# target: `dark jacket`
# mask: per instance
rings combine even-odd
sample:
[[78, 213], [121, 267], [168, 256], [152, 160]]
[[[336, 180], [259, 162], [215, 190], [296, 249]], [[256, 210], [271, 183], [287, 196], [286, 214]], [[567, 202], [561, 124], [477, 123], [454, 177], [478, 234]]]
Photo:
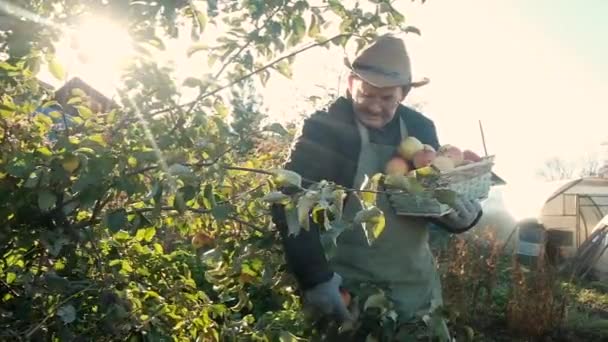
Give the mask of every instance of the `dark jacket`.
[[[304, 122], [302, 132], [292, 149], [290, 159], [285, 166], [286, 169], [297, 172], [305, 179], [316, 182], [322, 180], [332, 181], [345, 187], [352, 187], [360, 151], [360, 137], [357, 129], [350, 99], [341, 97], [329, 106], [328, 110], [316, 112]], [[287, 263], [303, 290], [331, 278], [333, 272], [329, 267], [319, 237], [318, 227], [311, 221], [309, 231], [303, 230], [296, 236], [288, 236], [285, 217], [281, 206], [275, 205], [272, 209], [274, 222], [281, 233]], [[401, 139], [399, 117], [404, 120], [409, 135], [417, 138], [423, 143], [438, 149], [439, 144], [434, 123], [422, 114], [400, 104], [394, 119], [381, 130], [370, 130], [370, 140], [375, 143], [397, 146]], [[450, 227], [443, 227], [449, 231]], [[309, 186], [304, 182], [304, 187]]]

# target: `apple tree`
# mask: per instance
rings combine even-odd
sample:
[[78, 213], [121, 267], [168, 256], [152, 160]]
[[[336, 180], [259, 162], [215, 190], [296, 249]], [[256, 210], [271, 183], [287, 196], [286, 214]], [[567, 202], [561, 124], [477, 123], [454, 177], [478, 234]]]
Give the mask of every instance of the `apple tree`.
[[[382, 27], [412, 31], [388, 0], [354, 2], [289, 0], [207, 1], [156, 0], [2, 1], [0, 61], [0, 333], [1, 339], [60, 340], [198, 341], [273, 340], [306, 334], [293, 281], [285, 271], [281, 249], [268, 214], [268, 202], [285, 201], [287, 196], [277, 191], [280, 185], [301, 186], [299, 176], [281, 170], [296, 127], [265, 123], [266, 115], [260, 111], [257, 90], [271, 77], [291, 77], [291, 62], [308, 49], [343, 45], [352, 40], [362, 48]], [[94, 108], [83, 89], [74, 89], [62, 104], [37, 77], [43, 67], [62, 81], [66, 73], [56, 55], [55, 44], [64, 30], [86, 13], [124, 20], [140, 51], [122, 76], [118, 97], [109, 108]], [[174, 69], [153, 58], [172, 38], [190, 35], [193, 45], [181, 53], [207, 60], [205, 70], [193, 70], [191, 77], [179, 82]], [[342, 190], [325, 181], [310, 189], [301, 189], [295, 214], [308, 215], [301, 210], [323, 203], [335, 213]], [[208, 35], [212, 27], [221, 34]]]

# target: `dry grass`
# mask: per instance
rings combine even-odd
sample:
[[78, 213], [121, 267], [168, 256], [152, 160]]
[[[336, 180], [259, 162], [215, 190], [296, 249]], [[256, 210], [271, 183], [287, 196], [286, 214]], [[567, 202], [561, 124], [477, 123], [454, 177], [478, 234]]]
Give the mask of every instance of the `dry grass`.
[[561, 288], [561, 283], [556, 274], [545, 262], [542, 255], [537, 266], [530, 270], [525, 270], [514, 255], [506, 255], [504, 243], [497, 240], [495, 232], [490, 229], [483, 229], [480, 233], [454, 237], [447, 248], [438, 255], [438, 264], [441, 269], [444, 298], [450, 323], [457, 331], [469, 326], [481, 331], [496, 333], [497, 328], [510, 335], [531, 338], [541, 337], [561, 327], [564, 321], [566, 302], [566, 297]]
[[541, 255], [535, 268], [526, 272], [516, 258], [513, 259], [511, 290], [506, 310], [507, 323], [509, 330], [519, 335], [530, 337], [541, 337], [562, 326], [564, 320], [567, 298], [561, 288], [561, 284], [555, 273], [544, 261], [544, 255]]

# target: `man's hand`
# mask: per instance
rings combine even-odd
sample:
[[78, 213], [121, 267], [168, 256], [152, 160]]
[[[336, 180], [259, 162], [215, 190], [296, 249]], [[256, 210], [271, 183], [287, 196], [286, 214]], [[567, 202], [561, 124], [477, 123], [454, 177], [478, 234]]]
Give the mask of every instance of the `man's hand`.
[[310, 289], [304, 292], [304, 308], [310, 313], [316, 316], [329, 316], [340, 323], [351, 321], [352, 317], [344, 301], [340, 292], [340, 286], [342, 282], [342, 277], [335, 272], [333, 276], [328, 282], [321, 283]]
[[482, 209], [478, 200], [474, 199], [469, 199], [458, 195], [451, 212], [437, 219], [439, 222], [455, 230], [464, 230], [470, 227], [478, 217]]

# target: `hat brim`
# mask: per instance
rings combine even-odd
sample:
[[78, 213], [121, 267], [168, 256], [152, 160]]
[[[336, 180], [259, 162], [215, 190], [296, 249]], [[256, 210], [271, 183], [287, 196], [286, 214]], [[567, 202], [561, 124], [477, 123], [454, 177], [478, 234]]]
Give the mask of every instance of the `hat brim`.
[[376, 73], [376, 72], [364, 70], [355, 70], [345, 57], [344, 63], [347, 68], [351, 70], [351, 72], [368, 83], [376, 87], [380, 88], [400, 86], [407, 86], [415, 88], [424, 86], [430, 82], [430, 79], [425, 77], [421, 80], [415, 81], [399, 80]]

